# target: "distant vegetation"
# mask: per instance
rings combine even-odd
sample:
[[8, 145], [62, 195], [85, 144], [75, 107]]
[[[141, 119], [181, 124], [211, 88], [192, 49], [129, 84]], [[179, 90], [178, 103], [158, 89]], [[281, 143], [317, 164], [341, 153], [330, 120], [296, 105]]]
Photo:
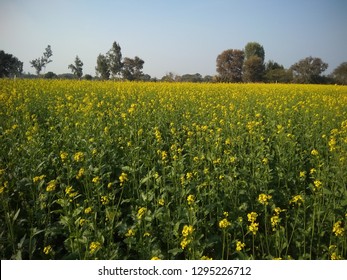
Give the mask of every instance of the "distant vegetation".
[[330, 75], [323, 75], [324, 71], [328, 68], [328, 64], [318, 57], [309, 56], [300, 60], [287, 69], [282, 65], [277, 62], [270, 60], [265, 63], [265, 51], [262, 45], [256, 42], [251, 42], [247, 43], [244, 49], [228, 49], [219, 54], [216, 59], [216, 70], [217, 74], [213, 76], [208, 75], [203, 77], [200, 73], [177, 75], [170, 71], [160, 79], [151, 77], [150, 75], [143, 73], [143, 66], [145, 61], [137, 56], [133, 58], [122, 57], [121, 48], [117, 42], [114, 42], [110, 50], [105, 54], [99, 54], [96, 60], [96, 76], [94, 77], [88, 74], [83, 76], [83, 63], [77, 54], [73, 64], [68, 65], [68, 69], [72, 70], [72, 74], [56, 74], [52, 72], [48, 72], [43, 75], [41, 73], [52, 60], [53, 52], [49, 44], [41, 57], [30, 61], [31, 66], [35, 69], [36, 75], [23, 73], [23, 63], [11, 54], [0, 51], [0, 77], [44, 78], [51, 79], [83, 79], [90, 80], [94, 79], [101, 80], [154, 81], [181, 82], [238, 82], [251, 83], [255, 82], [274, 83], [292, 83], [315, 84], [347, 84], [347, 62], [342, 62]]

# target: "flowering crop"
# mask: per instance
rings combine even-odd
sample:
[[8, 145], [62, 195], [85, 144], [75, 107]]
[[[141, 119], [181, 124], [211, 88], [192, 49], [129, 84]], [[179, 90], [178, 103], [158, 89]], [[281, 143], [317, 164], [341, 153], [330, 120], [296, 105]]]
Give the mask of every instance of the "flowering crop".
[[347, 88], [342, 86], [234, 84], [150, 83], [29, 80], [11, 80], [1, 79], [0, 84], [0, 213], [0, 255], [2, 259], [212, 259], [347, 259]]

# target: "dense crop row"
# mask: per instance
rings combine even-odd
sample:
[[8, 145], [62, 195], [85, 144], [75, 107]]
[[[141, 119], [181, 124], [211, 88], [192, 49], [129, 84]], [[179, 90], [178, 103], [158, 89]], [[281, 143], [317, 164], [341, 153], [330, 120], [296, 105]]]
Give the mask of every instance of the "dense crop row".
[[1, 199], [0, 234], [0, 258], [49, 259], [157, 259], [334, 259], [347, 258], [347, 87], [333, 86], [194, 84], [21, 80], [0, 80], [0, 195]]

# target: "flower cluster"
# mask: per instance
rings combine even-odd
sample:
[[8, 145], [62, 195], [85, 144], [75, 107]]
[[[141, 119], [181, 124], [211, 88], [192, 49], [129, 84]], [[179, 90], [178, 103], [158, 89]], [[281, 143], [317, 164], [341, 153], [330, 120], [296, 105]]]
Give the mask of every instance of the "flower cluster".
[[225, 218], [221, 220], [218, 225], [219, 225], [219, 228], [224, 229], [230, 226], [232, 224]]
[[259, 195], [258, 199], [259, 203], [263, 204], [264, 205], [268, 205], [268, 201], [273, 197], [270, 195], [268, 195], [263, 193]]
[[290, 199], [289, 204], [295, 205], [296, 204], [300, 206], [304, 201], [303, 197], [300, 195], [296, 195], [294, 196], [293, 196], [291, 200]]
[[195, 196], [193, 195], [188, 195], [187, 199], [188, 205], [192, 205], [193, 204], [195, 200]]
[[97, 241], [95, 242], [91, 242], [90, 247], [89, 245], [90, 254], [94, 254], [95, 252], [101, 248], [101, 243]]
[[76, 152], [73, 157], [74, 161], [78, 162], [82, 162], [84, 159], [84, 153], [82, 152]]
[[342, 237], [344, 234], [344, 228], [342, 226], [342, 222], [340, 221], [336, 221], [338, 222], [335, 222], [333, 226], [333, 230], [332, 230], [336, 237], [337, 236]]
[[137, 213], [137, 216], [138, 220], [141, 220], [146, 212], [147, 210], [147, 208], [143, 207], [139, 208], [139, 209]]
[[121, 186], [123, 186], [126, 181], [128, 181], [128, 175], [125, 173], [123, 171], [119, 177], [119, 181]]
[[243, 250], [246, 244], [238, 240], [236, 243], [236, 251], [240, 251]]
[[249, 220], [250, 224], [248, 227], [249, 231], [255, 236], [258, 231], [258, 229], [259, 223], [256, 223], [256, 218], [257, 220], [258, 214], [256, 212], [252, 212], [247, 214], [248, 222]]
[[56, 180], [52, 180], [47, 184], [46, 191], [49, 192], [53, 192], [56, 188], [57, 183]]
[[184, 226], [182, 230], [182, 234], [183, 238], [180, 244], [182, 249], [184, 249], [191, 243], [192, 239], [192, 235], [194, 231], [194, 230], [193, 226], [189, 225], [184, 225]]

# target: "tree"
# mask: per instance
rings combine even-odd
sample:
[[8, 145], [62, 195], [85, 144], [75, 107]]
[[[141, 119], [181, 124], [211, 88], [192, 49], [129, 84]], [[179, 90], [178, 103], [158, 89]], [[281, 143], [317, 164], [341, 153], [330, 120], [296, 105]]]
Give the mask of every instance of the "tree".
[[110, 75], [109, 64], [108, 66], [108, 61], [105, 55], [99, 54], [99, 56], [97, 58], [97, 65], [95, 69], [98, 76], [99, 74], [101, 78], [101, 79], [108, 80]]
[[83, 75], [83, 68], [82, 70], [83, 62], [78, 58], [80, 57], [76, 56], [74, 64], [70, 64], [68, 67], [79, 80]]
[[264, 64], [261, 58], [257, 56], [251, 56], [251, 57], [247, 59], [244, 63], [243, 68], [243, 81], [248, 82], [259, 82], [263, 80], [264, 70]]
[[30, 60], [31, 67], [34, 67], [36, 71], [37, 75], [39, 75], [43, 68], [45, 68], [48, 63], [52, 62], [53, 61], [49, 58], [53, 55], [50, 44], [48, 45], [44, 52], [42, 57], [40, 58], [35, 59], [31, 61]]
[[280, 69], [284, 69], [283, 65], [277, 64], [279, 63], [272, 61], [274, 60], [270, 60], [266, 63], [265, 67], [265, 71], [268, 72], [272, 70]]
[[219, 54], [216, 60], [216, 70], [219, 75], [218, 80], [222, 81], [223, 82], [241, 82], [242, 80], [242, 69], [244, 58], [244, 52], [241, 50], [234, 49], [224, 50], [221, 54]]
[[94, 78], [89, 74], [85, 74], [84, 77], [85, 80], [91, 80]]
[[143, 74], [142, 70], [143, 68], [144, 61], [138, 57], [136, 55], [134, 59], [133, 59], [126, 57], [123, 61], [123, 68], [122, 70], [123, 78], [130, 81], [136, 80], [140, 80]]
[[201, 74], [197, 73], [195, 74], [186, 74], [182, 75], [180, 81], [183, 82], [202, 82], [203, 78]]
[[48, 71], [50, 72], [47, 72], [44, 76], [45, 79], [54, 79], [58, 77], [54, 72]]
[[342, 62], [337, 68], [336, 67], [332, 73], [332, 76], [336, 83], [340, 84], [347, 85], [347, 62]]
[[281, 65], [276, 62], [270, 60], [265, 66], [265, 72], [264, 79], [266, 82], [275, 83], [279, 82], [280, 83], [288, 83], [292, 81], [292, 71], [286, 69]]
[[123, 65], [122, 60], [122, 56], [121, 49], [120, 45], [116, 42], [114, 42], [111, 49], [107, 52], [107, 55], [106, 55], [109, 66], [109, 70], [112, 75], [114, 78], [119, 76], [121, 73]]
[[294, 80], [294, 82], [301, 83], [320, 83], [322, 79], [321, 74], [323, 72], [328, 68], [328, 64], [324, 62], [319, 58], [314, 58], [310, 56], [303, 59], [302, 59], [290, 67], [290, 68], [293, 72]]
[[23, 62], [20, 61], [15, 57], [11, 54], [7, 54], [2, 49], [0, 52], [0, 77], [9, 77], [19, 75], [22, 73], [23, 69]]
[[170, 73], [166, 73], [166, 75], [164, 75], [161, 79], [161, 81], [169, 82], [173, 82], [177, 80], [178, 76], [179, 75], [176, 75], [172, 72], [168, 72]]
[[252, 57], [255, 56], [261, 58], [262, 62], [263, 63], [264, 63], [265, 57], [265, 52], [263, 46], [256, 42], [249, 42], [245, 47], [245, 60], [247, 60]]
[[265, 69], [264, 61], [265, 57], [265, 52], [263, 46], [256, 42], [249, 42], [245, 47], [245, 59], [243, 67], [243, 80], [246, 82], [259, 82], [263, 80]]
[[213, 80], [213, 76], [209, 75], [207, 75], [203, 77], [203, 82], [212, 82]]

